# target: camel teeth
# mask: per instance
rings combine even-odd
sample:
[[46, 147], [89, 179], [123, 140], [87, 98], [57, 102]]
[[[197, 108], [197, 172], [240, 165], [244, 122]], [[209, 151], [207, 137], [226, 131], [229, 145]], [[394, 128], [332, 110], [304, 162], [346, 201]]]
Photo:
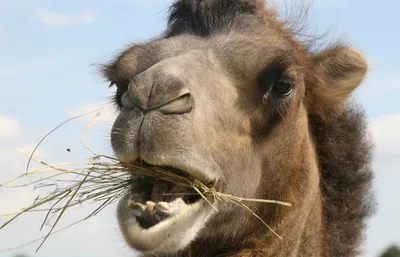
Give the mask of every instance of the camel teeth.
[[162, 202], [158, 202], [157, 205], [158, 207], [164, 210], [168, 211], [170, 208], [169, 204], [167, 202], [161, 201]]
[[134, 202], [133, 200], [129, 200], [128, 203], [128, 207], [131, 209], [139, 209], [144, 210], [145, 208], [145, 206], [143, 204]]
[[147, 201], [146, 204], [147, 205], [147, 209], [149, 212], [153, 212], [156, 205], [155, 203], [151, 201]]

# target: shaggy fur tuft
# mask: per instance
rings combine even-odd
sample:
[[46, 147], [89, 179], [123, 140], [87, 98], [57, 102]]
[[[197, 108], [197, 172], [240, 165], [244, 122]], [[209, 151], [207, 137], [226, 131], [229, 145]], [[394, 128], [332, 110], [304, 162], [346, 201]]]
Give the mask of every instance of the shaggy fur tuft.
[[257, 14], [263, 5], [263, 1], [249, 0], [234, 0], [226, 1], [204, 0], [186, 0], [182, 1], [178, 1], [172, 5], [168, 23], [169, 28], [167, 34], [169, 36], [173, 36], [184, 33], [193, 34], [201, 36], [207, 36], [216, 32], [224, 30], [242, 26], [247, 22], [243, 22], [247, 19], [250, 22]]
[[375, 206], [372, 189], [373, 174], [371, 169], [372, 147], [367, 131], [366, 119], [363, 112], [356, 106], [349, 106], [342, 116], [328, 122], [323, 121], [317, 117], [311, 117], [311, 129], [314, 135], [319, 160], [321, 176], [321, 189], [323, 201], [323, 235], [325, 256], [357, 256], [361, 253], [360, 244], [363, 239], [363, 232], [366, 225], [366, 218], [372, 214]]

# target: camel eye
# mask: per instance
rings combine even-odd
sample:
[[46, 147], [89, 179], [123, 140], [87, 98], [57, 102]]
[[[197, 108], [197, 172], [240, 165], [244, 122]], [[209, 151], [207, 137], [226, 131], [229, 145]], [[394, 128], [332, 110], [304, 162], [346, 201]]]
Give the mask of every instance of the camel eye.
[[122, 101], [122, 96], [127, 92], [129, 84], [129, 80], [128, 82], [124, 81], [120, 82], [116, 82], [111, 84], [114, 85], [115, 85], [117, 89], [115, 93], [114, 100], [114, 101], [120, 109], [121, 107], [122, 109], [122, 104], [121, 99]]
[[129, 81], [121, 81], [123, 82], [118, 82], [114, 83], [117, 88], [117, 90], [119, 90], [125, 92], [127, 91], [129, 85]]
[[281, 97], [285, 97], [291, 94], [293, 90], [293, 84], [286, 80], [277, 80], [273, 85], [273, 89], [276, 94]]

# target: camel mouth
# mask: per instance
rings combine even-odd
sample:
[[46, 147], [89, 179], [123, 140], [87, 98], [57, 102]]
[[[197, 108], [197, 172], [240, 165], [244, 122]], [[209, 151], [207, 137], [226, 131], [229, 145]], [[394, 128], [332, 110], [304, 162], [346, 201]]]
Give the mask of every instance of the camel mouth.
[[[118, 221], [122, 232], [128, 244], [133, 248], [143, 253], [150, 254], [155, 254], [167, 252], [175, 252], [184, 248], [199, 235], [205, 226], [208, 220], [212, 218], [216, 213], [215, 209], [210, 206], [197, 192], [189, 186], [177, 184], [161, 179], [150, 177], [137, 177], [133, 175], [130, 189], [122, 198], [119, 202], [117, 209]], [[153, 167], [158, 167], [181, 176], [192, 177], [193, 171], [182, 170], [174, 167], [167, 167], [159, 165], [155, 166], [139, 160], [142, 165]]]
[[[149, 177], [137, 178], [133, 177], [130, 192], [130, 196], [127, 202], [128, 207], [132, 214], [136, 219], [139, 225], [144, 229], [148, 229], [171, 217], [175, 216], [189, 206], [199, 202], [202, 200], [201, 196], [193, 189], [191, 187], [178, 185], [168, 181]], [[184, 171], [173, 167], [157, 166], [169, 172], [174, 173], [180, 176], [188, 177], [189, 175]], [[149, 167], [156, 167], [141, 160], [140, 161], [141, 164]]]

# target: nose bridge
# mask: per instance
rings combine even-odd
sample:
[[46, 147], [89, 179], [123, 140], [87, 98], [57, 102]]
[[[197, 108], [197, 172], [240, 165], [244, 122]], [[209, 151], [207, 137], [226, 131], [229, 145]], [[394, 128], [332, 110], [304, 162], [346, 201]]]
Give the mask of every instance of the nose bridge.
[[154, 70], [149, 70], [137, 76], [136, 78], [132, 80], [128, 87], [129, 99], [134, 105], [139, 107], [144, 111], [160, 110], [162, 112], [166, 114], [173, 113], [180, 113], [189, 111], [191, 109], [192, 103], [191, 95], [189, 89], [181, 78], [176, 74], [164, 69], [156, 69]]

